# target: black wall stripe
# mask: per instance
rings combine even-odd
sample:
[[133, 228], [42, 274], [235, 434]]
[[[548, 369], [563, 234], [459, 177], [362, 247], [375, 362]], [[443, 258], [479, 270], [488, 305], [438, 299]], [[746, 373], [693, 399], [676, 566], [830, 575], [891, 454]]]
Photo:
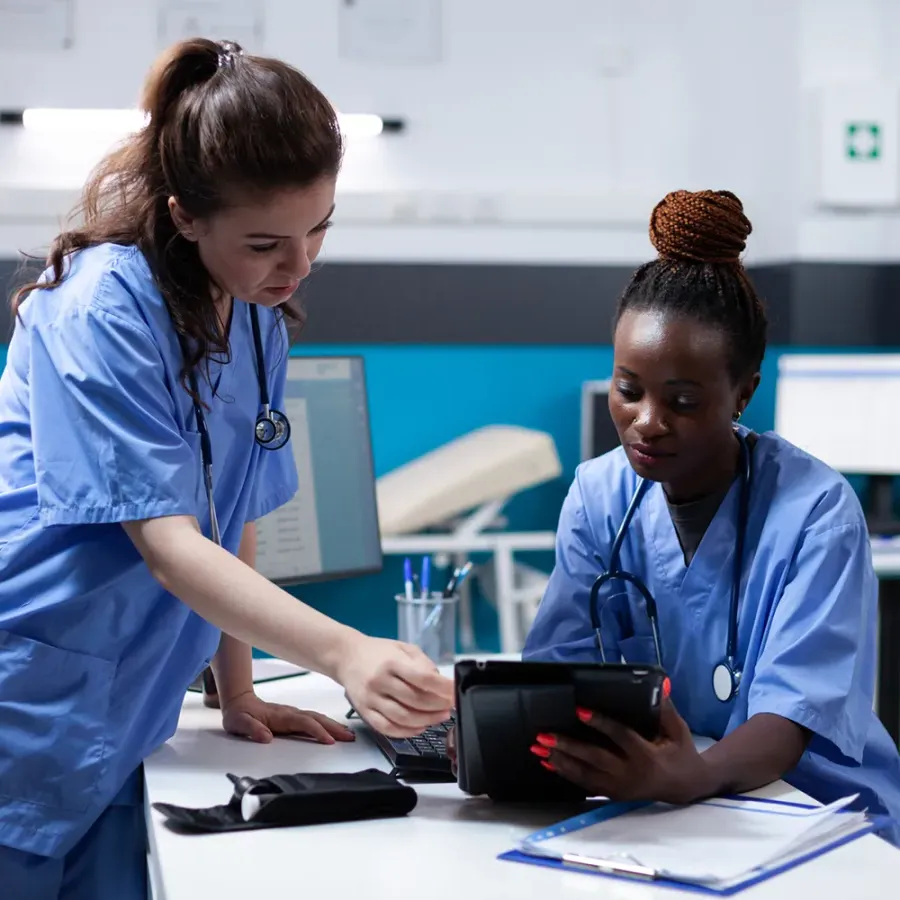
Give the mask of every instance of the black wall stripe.
[[[521, 265], [517, 264], [421, 264], [332, 262], [315, 271], [302, 288], [308, 319], [301, 338], [302, 343], [581, 345], [609, 343], [611, 322], [616, 302], [634, 266]], [[750, 267], [750, 274], [769, 307], [771, 344], [806, 346], [900, 347], [900, 264], [798, 263]], [[0, 281], [6, 302], [21, 274], [16, 260], [0, 260]], [[0, 303], [0, 340], [6, 340], [11, 332], [8, 302]]]

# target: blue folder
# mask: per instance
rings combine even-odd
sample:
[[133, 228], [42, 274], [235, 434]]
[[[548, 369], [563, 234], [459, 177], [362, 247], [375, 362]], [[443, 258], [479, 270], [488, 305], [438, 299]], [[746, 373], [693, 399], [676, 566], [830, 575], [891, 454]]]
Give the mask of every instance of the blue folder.
[[[617, 863], [604, 866], [601, 861], [586, 859], [582, 862], [560, 859], [558, 855], [538, 856], [542, 842], [564, 834], [571, 834], [595, 824], [653, 804], [648, 802], [618, 803], [610, 802], [600, 807], [529, 835], [520, 843], [532, 845], [534, 852], [525, 852], [519, 849], [510, 850], [498, 856], [500, 860], [529, 864], [571, 872], [628, 880], [644, 880], [659, 886], [716, 896], [730, 896], [863, 836], [886, 827], [891, 823], [887, 816], [869, 816], [860, 828], [779, 864], [752, 870], [745, 879], [721, 888], [689, 881], [678, 881], [659, 875], [641, 866]], [[792, 802], [739, 795], [722, 798], [732, 801], [748, 801], [773, 805], [773, 811], [779, 806], [811, 810], [818, 807]], [[848, 814], [837, 811], [838, 816]]]

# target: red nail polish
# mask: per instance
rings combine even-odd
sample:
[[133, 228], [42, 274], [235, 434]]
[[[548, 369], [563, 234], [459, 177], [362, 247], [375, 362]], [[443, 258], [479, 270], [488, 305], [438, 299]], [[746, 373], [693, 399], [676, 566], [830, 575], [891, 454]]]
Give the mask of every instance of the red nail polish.
[[541, 760], [540, 763], [543, 767], [552, 772], [556, 771], [555, 767], [552, 764], [545, 760]]
[[576, 713], [578, 717], [581, 721], [586, 722], [590, 721], [593, 715], [591, 711], [583, 708], [577, 708]]
[[546, 759], [550, 755], [550, 751], [543, 747], [536, 745], [530, 746], [530, 751], [535, 755], [542, 758]]
[[555, 736], [547, 734], [539, 734], [536, 739], [538, 744], [551, 748], [557, 746], [557, 741]]
[[670, 680], [667, 676], [664, 680], [662, 688], [664, 697], [667, 698], [670, 696], [671, 690], [671, 684]]

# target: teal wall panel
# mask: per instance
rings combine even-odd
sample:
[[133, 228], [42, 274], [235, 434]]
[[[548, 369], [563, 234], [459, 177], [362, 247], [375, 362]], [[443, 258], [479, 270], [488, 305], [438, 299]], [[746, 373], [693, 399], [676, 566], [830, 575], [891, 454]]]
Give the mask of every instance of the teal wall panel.
[[[365, 358], [376, 473], [380, 475], [472, 429], [489, 424], [514, 424], [548, 431], [555, 439], [564, 469], [562, 477], [518, 496], [507, 508], [514, 528], [552, 529], [579, 456], [580, 387], [584, 380], [608, 377], [613, 354], [610, 346], [410, 346], [353, 344], [294, 348], [294, 355], [361, 355]], [[359, 578], [307, 585], [292, 592], [320, 610], [368, 633], [393, 637], [397, 631], [392, 597], [401, 586], [401, 561], [387, 556], [383, 573]], [[743, 421], [756, 430], [768, 430], [774, 426], [777, 359], [788, 347], [772, 347], [765, 360], [761, 386]], [[475, 615], [478, 644], [487, 651], [497, 646], [496, 620], [492, 610], [476, 593]], [[529, 561], [545, 566], [552, 566], [552, 553], [534, 555]], [[6, 348], [0, 345], [0, 366], [5, 363]]]

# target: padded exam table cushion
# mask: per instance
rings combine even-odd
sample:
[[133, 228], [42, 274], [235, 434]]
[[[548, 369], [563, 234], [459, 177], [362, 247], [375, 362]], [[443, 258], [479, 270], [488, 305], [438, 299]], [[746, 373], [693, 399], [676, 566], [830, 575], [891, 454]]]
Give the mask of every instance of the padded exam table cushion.
[[491, 501], [500, 500], [558, 477], [563, 471], [553, 438], [547, 433], [518, 426], [492, 425], [470, 432], [380, 477], [376, 484], [379, 522], [382, 536], [408, 534], [429, 526], [434, 526]]

